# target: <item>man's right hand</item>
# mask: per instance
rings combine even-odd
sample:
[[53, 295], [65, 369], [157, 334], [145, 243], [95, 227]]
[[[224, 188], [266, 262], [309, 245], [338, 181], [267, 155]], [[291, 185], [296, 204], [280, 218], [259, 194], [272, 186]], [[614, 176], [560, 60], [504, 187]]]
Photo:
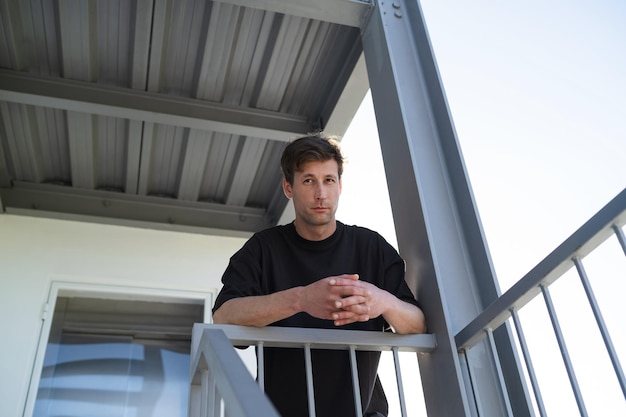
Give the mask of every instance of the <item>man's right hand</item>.
[[359, 278], [357, 274], [344, 274], [344, 275], [328, 277], [301, 288], [300, 305], [301, 310], [316, 318], [332, 320], [336, 322], [341, 319], [341, 325], [356, 322], [360, 322], [369, 320], [369, 308], [367, 301], [370, 294], [369, 290], [358, 282]]

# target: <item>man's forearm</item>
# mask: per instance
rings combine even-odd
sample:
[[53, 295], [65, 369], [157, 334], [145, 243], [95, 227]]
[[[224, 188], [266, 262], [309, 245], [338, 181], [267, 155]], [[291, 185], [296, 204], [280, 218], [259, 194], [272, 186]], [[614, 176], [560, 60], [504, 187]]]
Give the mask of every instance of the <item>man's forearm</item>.
[[214, 312], [213, 317], [213, 322], [217, 324], [232, 324], [258, 327], [262, 327], [291, 316], [299, 312], [299, 295], [300, 288], [293, 288], [264, 296], [251, 296], [232, 299], [227, 301]]

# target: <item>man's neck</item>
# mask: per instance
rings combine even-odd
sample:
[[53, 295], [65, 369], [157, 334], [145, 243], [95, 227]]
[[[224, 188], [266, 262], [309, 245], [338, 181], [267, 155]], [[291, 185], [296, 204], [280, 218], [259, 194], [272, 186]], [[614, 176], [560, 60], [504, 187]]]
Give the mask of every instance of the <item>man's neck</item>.
[[328, 238], [335, 232], [337, 228], [337, 224], [336, 220], [323, 225], [318, 226], [314, 225], [303, 224], [296, 219], [294, 222], [295, 229], [299, 236], [307, 240], [314, 241], [320, 241]]

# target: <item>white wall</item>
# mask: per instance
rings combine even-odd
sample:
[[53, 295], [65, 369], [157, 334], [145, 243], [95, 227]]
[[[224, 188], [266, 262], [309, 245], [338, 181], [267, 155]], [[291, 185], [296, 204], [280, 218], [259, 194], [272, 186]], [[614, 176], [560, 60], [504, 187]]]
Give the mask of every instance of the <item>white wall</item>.
[[42, 311], [53, 281], [123, 286], [182, 291], [214, 292], [219, 288], [221, 276], [231, 255], [244, 244], [244, 239], [96, 224], [12, 215], [0, 214], [0, 334], [3, 340], [0, 346], [0, 415], [4, 417], [21, 417], [25, 401], [42, 324]]

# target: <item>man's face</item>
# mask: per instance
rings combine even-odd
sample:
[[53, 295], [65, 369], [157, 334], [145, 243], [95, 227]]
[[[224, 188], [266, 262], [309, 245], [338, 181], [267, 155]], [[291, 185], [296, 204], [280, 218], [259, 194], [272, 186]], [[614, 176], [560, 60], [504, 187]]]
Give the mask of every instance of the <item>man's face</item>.
[[333, 159], [322, 162], [313, 161], [303, 164], [300, 171], [295, 171], [293, 184], [289, 184], [286, 180], [283, 180], [283, 186], [286, 196], [293, 199], [296, 216], [296, 223], [302, 227], [313, 227], [331, 224], [334, 226], [335, 216], [342, 187], [338, 172], [337, 162]]

